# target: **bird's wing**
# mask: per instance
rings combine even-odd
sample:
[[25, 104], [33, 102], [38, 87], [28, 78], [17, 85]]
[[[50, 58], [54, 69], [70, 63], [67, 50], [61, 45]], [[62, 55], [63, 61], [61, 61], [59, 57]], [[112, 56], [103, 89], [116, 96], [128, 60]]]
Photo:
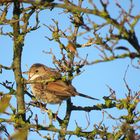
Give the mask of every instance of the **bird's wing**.
[[61, 73], [56, 70], [56, 69], [45, 67], [46, 71], [45, 75], [46, 75], [51, 78], [58, 79], [60, 79], [62, 77]]
[[68, 84], [61, 80], [59, 80], [57, 81], [48, 83], [47, 86], [47, 90], [48, 90], [54, 93], [55, 95], [63, 97], [69, 97], [73, 96], [78, 95], [75, 89], [72, 85]]

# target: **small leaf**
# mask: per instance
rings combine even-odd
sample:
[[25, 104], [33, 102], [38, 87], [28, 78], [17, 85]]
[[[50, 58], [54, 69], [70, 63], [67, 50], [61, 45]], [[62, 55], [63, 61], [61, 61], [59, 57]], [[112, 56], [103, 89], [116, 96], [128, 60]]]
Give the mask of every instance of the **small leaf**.
[[11, 95], [5, 95], [1, 98], [0, 103], [0, 113], [3, 113], [9, 105], [10, 99], [11, 99]]
[[69, 42], [66, 48], [72, 53], [77, 54], [76, 45], [70, 41]]

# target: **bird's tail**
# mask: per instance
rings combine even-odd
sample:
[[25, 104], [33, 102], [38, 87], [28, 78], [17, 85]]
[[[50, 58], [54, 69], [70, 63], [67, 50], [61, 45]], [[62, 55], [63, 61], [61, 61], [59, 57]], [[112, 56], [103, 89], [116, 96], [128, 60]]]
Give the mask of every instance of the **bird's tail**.
[[94, 98], [93, 97], [80, 93], [78, 93], [79, 96], [87, 98], [94, 100], [98, 100], [100, 99]]

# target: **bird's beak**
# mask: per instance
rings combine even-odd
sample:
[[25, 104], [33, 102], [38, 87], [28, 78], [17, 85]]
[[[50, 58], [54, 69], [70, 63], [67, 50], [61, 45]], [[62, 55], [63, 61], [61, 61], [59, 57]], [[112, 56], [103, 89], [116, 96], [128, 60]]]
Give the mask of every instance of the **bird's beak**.
[[22, 72], [22, 74], [27, 74], [28, 76], [29, 71], [24, 71], [26, 72]]

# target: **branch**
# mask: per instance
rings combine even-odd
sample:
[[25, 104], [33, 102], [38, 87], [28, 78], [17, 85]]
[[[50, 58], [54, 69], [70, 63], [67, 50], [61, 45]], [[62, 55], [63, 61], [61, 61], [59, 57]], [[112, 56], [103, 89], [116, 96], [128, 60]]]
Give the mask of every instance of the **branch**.
[[[30, 106], [36, 107], [40, 108], [45, 111], [48, 112], [48, 109], [46, 108], [46, 104], [36, 101], [35, 102], [31, 102], [26, 104], [28, 107], [27, 108]], [[52, 117], [55, 118], [56, 118], [56, 119], [59, 123], [60, 124], [64, 121], [57, 116], [56, 115], [55, 113], [52, 113]], [[32, 97], [34, 97], [33, 95]]]
[[[85, 132], [80, 129], [75, 129], [75, 131], [70, 131], [63, 129], [57, 129], [57, 128], [53, 126], [45, 127], [41, 125], [36, 125], [38, 126], [34, 125], [30, 125], [30, 128], [33, 128], [39, 130], [45, 130], [46, 132], [46, 130], [55, 132], [60, 133], [66, 136], [67, 135], [75, 135], [79, 137], [84, 137], [89, 139], [93, 139], [96, 135], [105, 133], [103, 131], [105, 130], [99, 130], [95, 129], [91, 131], [85, 131]], [[111, 135], [111, 133], [107, 132], [106, 131], [106, 135], [110, 135], [109, 134]]]
[[19, 21], [20, 17], [20, 3], [16, 1], [14, 1], [13, 15], [13, 19], [17, 20], [17, 22], [13, 23], [12, 28], [13, 26], [13, 43], [14, 41], [13, 48], [14, 52], [13, 53], [13, 68], [16, 84], [16, 90], [17, 106], [17, 112], [20, 114], [19, 117], [20, 118], [24, 121], [26, 120], [25, 111], [24, 93], [24, 84], [22, 82], [21, 64], [22, 47], [23, 47], [24, 40], [24, 36], [20, 34], [20, 25]]
[[89, 112], [93, 110], [99, 110], [112, 108], [116, 107], [116, 103], [115, 102], [111, 102], [109, 105], [105, 104], [99, 104], [89, 107], [91, 106], [87, 107], [76, 106], [74, 105], [72, 106], [72, 110], [77, 111], [84, 111]]
[[[124, 54], [113, 56], [108, 57], [100, 60], [100, 59], [95, 60], [91, 62], [86, 61], [85, 64], [87, 65], [91, 65], [103, 62], [108, 62], [113, 60], [125, 58], [129, 57], [129, 58], [133, 59], [133, 57], [132, 53], [124, 53]], [[134, 58], [140, 58], [140, 54], [134, 53]]]
[[[37, 3], [38, 4], [43, 4], [47, 2], [49, 3], [55, 1], [53, 0], [18, 0], [18, 2], [29, 3], [33, 4]], [[14, 2], [14, 0], [0, 0], [0, 3], [5, 3]]]
[[0, 64], [0, 69], [11, 70], [12, 69], [12, 65], [8, 67], [9, 66], [5, 66]]

